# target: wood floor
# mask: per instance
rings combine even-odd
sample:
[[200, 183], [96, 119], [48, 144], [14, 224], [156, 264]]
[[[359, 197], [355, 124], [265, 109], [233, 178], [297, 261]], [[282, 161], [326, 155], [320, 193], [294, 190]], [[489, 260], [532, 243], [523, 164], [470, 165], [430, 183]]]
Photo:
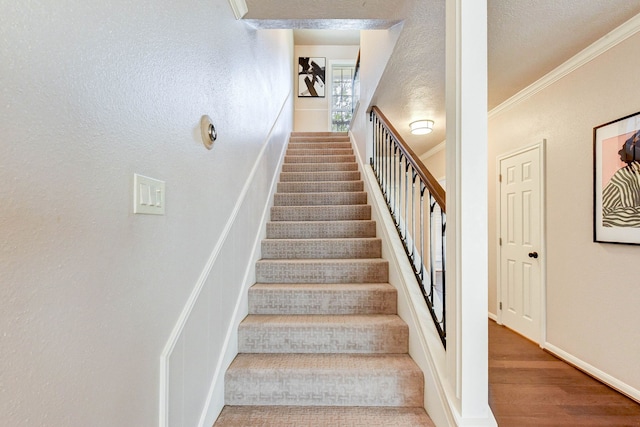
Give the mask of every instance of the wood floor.
[[611, 427], [640, 426], [640, 405], [542, 350], [535, 344], [493, 321], [489, 321], [489, 402], [500, 427], [547, 426], [606, 426]]

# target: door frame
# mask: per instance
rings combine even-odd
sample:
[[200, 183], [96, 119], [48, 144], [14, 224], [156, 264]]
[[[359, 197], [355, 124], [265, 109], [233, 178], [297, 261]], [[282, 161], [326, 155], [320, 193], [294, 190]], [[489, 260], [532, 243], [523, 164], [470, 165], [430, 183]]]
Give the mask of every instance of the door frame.
[[546, 147], [547, 143], [546, 139], [542, 139], [541, 141], [533, 144], [510, 151], [497, 156], [496, 167], [496, 206], [497, 212], [496, 217], [497, 237], [495, 243], [496, 247], [497, 281], [496, 309], [497, 313], [497, 323], [502, 325], [502, 311], [499, 306], [502, 296], [502, 254], [500, 242], [502, 226], [501, 207], [501, 184], [500, 180], [501, 164], [502, 161], [515, 156], [537, 148], [539, 157], [540, 197], [540, 274], [540, 329], [537, 343], [542, 349], [546, 340], [547, 309], [546, 296], [547, 279], [546, 222]]

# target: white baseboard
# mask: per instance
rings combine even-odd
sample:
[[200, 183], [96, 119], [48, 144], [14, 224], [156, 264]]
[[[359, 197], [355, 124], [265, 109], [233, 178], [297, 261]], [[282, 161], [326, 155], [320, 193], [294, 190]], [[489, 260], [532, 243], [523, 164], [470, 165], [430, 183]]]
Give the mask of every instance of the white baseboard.
[[488, 318], [496, 322], [498, 322], [498, 316], [496, 314], [489, 312], [488, 314]]
[[640, 390], [636, 389], [620, 380], [606, 373], [584, 361], [550, 343], [544, 342], [543, 348], [559, 358], [579, 369], [598, 380], [634, 400], [640, 403]]

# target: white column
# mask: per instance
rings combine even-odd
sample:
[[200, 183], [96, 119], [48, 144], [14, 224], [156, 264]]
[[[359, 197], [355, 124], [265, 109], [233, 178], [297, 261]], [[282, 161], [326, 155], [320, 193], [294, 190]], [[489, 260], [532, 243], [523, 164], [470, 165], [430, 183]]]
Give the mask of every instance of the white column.
[[447, 0], [446, 12], [447, 92], [447, 282], [447, 360], [450, 385], [457, 399], [460, 425], [496, 425], [488, 404], [488, 350], [487, 305], [488, 301], [487, 161], [487, 0]]

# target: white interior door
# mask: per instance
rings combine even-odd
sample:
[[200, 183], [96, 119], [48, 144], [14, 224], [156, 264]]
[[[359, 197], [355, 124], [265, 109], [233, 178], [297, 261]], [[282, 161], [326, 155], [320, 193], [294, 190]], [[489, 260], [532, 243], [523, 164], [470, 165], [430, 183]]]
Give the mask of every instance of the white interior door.
[[542, 338], [542, 314], [543, 294], [541, 273], [543, 264], [542, 231], [543, 216], [542, 205], [542, 146], [539, 145], [500, 160], [500, 287], [499, 300], [500, 321], [505, 325], [539, 344]]

